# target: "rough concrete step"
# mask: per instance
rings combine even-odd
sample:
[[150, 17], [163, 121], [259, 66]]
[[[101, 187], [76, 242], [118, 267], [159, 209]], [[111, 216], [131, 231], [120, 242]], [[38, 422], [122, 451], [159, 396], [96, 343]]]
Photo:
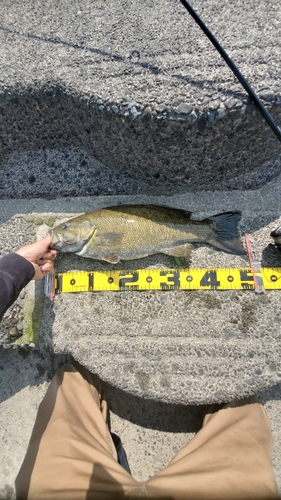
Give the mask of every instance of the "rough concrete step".
[[[152, 0], [144, 2], [118, 0], [110, 2], [83, 0], [78, 9], [75, 1], [68, 2], [67, 7], [52, 0], [45, 5], [28, 0], [23, 7], [17, 1], [7, 9], [5, 2], [0, 5], [2, 24], [0, 32], [2, 67], [0, 84], [1, 132], [3, 140], [0, 161], [2, 166], [13, 153], [25, 151], [33, 153], [39, 150], [59, 148], [83, 148], [119, 174], [132, 176], [139, 184], [148, 183], [155, 194], [212, 189], [245, 189], [245, 180], [249, 188], [260, 186], [280, 173], [280, 144], [271, 130], [249, 100], [243, 88], [179, 1], [167, 0], [156, 3]], [[238, 4], [194, 0], [193, 5], [227, 51], [276, 120], [280, 122], [280, 40], [281, 11], [278, 3], [252, 0]], [[53, 161], [44, 154], [40, 160], [44, 169], [64, 179], [64, 185], [49, 186], [48, 196], [65, 195], [78, 166], [86, 179], [92, 173], [86, 158], [76, 161], [66, 156], [63, 161]], [[95, 195], [97, 190], [94, 184], [85, 183], [79, 176], [72, 188], [72, 195]], [[38, 176], [25, 166], [26, 177], [35, 189], [38, 185]], [[9, 196], [10, 186], [6, 192], [2, 183], [0, 196]], [[13, 196], [20, 197], [19, 190]]]

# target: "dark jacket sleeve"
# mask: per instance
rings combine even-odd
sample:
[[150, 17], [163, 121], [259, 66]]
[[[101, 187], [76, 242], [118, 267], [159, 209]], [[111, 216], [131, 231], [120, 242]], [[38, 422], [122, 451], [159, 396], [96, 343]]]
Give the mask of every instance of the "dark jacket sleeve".
[[0, 321], [1, 321], [5, 312], [17, 298], [20, 292], [29, 281], [33, 278], [35, 271], [33, 265], [23, 257], [17, 254], [12, 253], [0, 259]]

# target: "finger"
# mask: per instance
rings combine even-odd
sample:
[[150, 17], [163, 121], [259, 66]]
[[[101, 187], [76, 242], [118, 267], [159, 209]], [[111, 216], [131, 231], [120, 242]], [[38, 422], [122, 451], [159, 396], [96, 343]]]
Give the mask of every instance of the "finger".
[[49, 259], [54, 260], [56, 253], [56, 251], [52, 252], [54, 251], [49, 251], [49, 250], [43, 254], [40, 260], [43, 259]]
[[52, 241], [52, 240], [51, 236], [47, 236], [41, 240], [40, 241], [42, 244], [46, 246], [47, 249], [50, 245]]
[[54, 264], [53, 260], [47, 259], [40, 259], [37, 264], [38, 264], [38, 265], [41, 269], [45, 266], [48, 265], [52, 267], [52, 269], [54, 268]]
[[53, 256], [49, 257], [44, 258], [46, 257], [44, 256], [42, 257], [37, 261], [38, 265], [42, 263], [49, 262], [53, 264], [54, 264], [54, 260]]
[[45, 263], [39, 266], [39, 268], [41, 272], [41, 273], [48, 274], [52, 272], [53, 272], [54, 269], [53, 264], [52, 264], [48, 262]]
[[34, 248], [35, 249], [42, 254], [46, 252], [52, 250], [49, 248], [52, 240], [50, 236], [48, 236], [43, 239], [38, 241], [33, 244]]

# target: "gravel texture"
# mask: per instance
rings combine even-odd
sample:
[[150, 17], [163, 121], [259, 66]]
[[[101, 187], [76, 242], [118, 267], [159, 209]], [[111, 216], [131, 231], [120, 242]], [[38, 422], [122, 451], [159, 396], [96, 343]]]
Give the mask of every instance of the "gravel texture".
[[23, 308], [25, 293], [24, 289], [15, 303], [9, 309], [4, 315], [0, 327], [0, 346], [2, 343], [2, 347], [8, 349], [11, 347], [16, 345], [15, 341], [23, 335], [23, 330], [24, 326], [23, 321], [24, 317]]
[[[92, 163], [87, 161], [87, 152], [114, 172], [112, 180], [118, 184], [118, 176], [129, 176], [135, 183], [123, 184], [124, 192], [147, 193], [145, 183], [156, 194], [170, 194], [176, 191], [216, 189], [240, 189], [244, 187], [242, 175], [246, 175], [248, 188], [259, 187], [280, 173], [280, 144], [271, 130], [249, 100], [243, 88], [179, 1], [171, 0], [156, 3], [151, 0], [141, 3], [132, 0], [108, 2], [84, 0], [78, 5], [74, 1], [58, 3], [52, 0], [39, 5], [29, 0], [23, 4], [6, 0], [0, 6], [2, 22], [0, 33], [2, 68], [0, 79], [0, 96], [2, 148], [0, 158], [2, 166], [13, 153], [27, 151], [27, 160], [19, 170], [14, 162], [10, 164], [12, 171], [4, 172], [0, 185], [0, 197], [29, 197], [29, 184], [37, 191], [40, 176], [34, 168], [34, 162], [39, 162], [50, 176], [48, 196], [86, 195], [107, 194], [99, 191], [99, 180], [92, 176]], [[218, 6], [213, 0], [197, 1], [192, 4], [217, 37], [277, 121], [281, 121], [280, 54], [280, 6], [273, 1], [257, 3], [253, 0], [247, 3], [223, 2]], [[82, 158], [65, 154], [52, 159], [44, 149], [83, 148]], [[10, 186], [13, 171], [26, 179], [25, 184]], [[52, 180], [56, 174], [59, 183], [54, 188]]]

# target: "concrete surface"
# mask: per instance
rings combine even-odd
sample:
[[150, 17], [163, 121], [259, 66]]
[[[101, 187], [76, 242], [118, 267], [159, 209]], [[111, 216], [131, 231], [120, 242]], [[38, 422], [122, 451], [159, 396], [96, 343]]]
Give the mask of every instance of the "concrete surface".
[[[249, 231], [255, 240], [262, 265], [280, 266], [280, 260], [266, 249], [270, 231], [280, 224], [280, 144], [251, 104], [241, 86], [177, 0], [137, 2], [133, 0], [64, 2], [4, 1], [0, 5], [0, 48], [1, 63], [0, 86], [0, 221], [1, 227], [0, 256], [43, 235], [57, 218], [63, 218], [109, 204], [128, 202], [154, 202], [192, 210], [198, 218], [228, 210], [242, 210], [241, 232]], [[190, 404], [225, 399], [259, 390], [271, 422], [275, 445], [273, 460], [278, 483], [281, 488], [281, 465], [279, 419], [281, 409], [280, 376], [280, 334], [279, 291], [257, 295], [252, 292], [176, 292], [86, 296], [57, 297], [53, 305], [37, 299], [41, 286], [36, 284], [37, 304], [42, 313], [40, 346], [19, 345], [24, 326], [22, 316], [29, 292], [23, 293], [5, 318], [0, 330], [0, 499], [14, 499], [14, 480], [25, 453], [38, 406], [57, 367], [72, 355], [105, 378], [105, 387], [112, 410], [111, 418], [112, 430], [122, 436], [133, 475], [142, 481], [162, 468], [200, 427], [201, 408]], [[281, 7], [274, 1], [222, 2], [193, 0], [192, 4], [225, 48], [279, 123], [281, 110], [280, 65]], [[226, 255], [206, 246], [198, 246], [192, 254], [192, 266], [237, 266], [246, 264], [246, 259]], [[63, 255], [57, 259], [57, 269], [86, 268], [101, 264]], [[158, 256], [141, 262], [143, 266], [171, 266], [171, 260]], [[81, 320], [84, 333], [78, 339], [76, 327]], [[75, 304], [76, 317], [70, 317]]]
[[[280, 336], [279, 291], [271, 291], [259, 296], [252, 291], [234, 292], [176, 292], [132, 292], [65, 295], [57, 296], [53, 304], [47, 299], [44, 304], [41, 333], [40, 349], [25, 346], [14, 349], [15, 342], [7, 335], [1, 352], [2, 378], [1, 428], [3, 445], [1, 459], [4, 466], [0, 477], [4, 498], [13, 488], [13, 480], [22, 459], [32, 427], [38, 403], [55, 368], [69, 354], [103, 378], [112, 410], [112, 430], [122, 435], [134, 476], [143, 479], [165, 466], [174, 454], [200, 428], [201, 408], [191, 404], [229, 399], [258, 391], [271, 420], [275, 440], [274, 465], [279, 484], [281, 479], [279, 417], [280, 407]], [[138, 202], [157, 203], [190, 209], [199, 217], [218, 212], [238, 209], [242, 210], [241, 233], [249, 231], [256, 244], [257, 252], [263, 266], [279, 266], [281, 260], [265, 248], [271, 240], [269, 231], [281, 224], [279, 195], [281, 178], [256, 191], [188, 193], [172, 197], [128, 196], [16, 200], [0, 200], [1, 226], [1, 255], [11, 251], [28, 240], [43, 236], [51, 223], [100, 206], [121, 203]], [[247, 258], [228, 255], [204, 245], [198, 245], [192, 255], [191, 267], [247, 266]], [[109, 268], [98, 262], [61, 253], [56, 262], [57, 270]], [[123, 264], [124, 268], [171, 265], [163, 256], [158, 255], [152, 258]], [[20, 418], [12, 419], [20, 406]]]
[[[107, 2], [101, 0], [63, 1], [49, 0], [44, 2], [4, 0], [0, 6], [1, 73], [0, 77], [1, 141], [0, 163], [2, 167], [12, 153], [26, 151], [38, 156], [50, 179], [57, 178], [56, 189], [50, 183], [48, 196], [65, 195], [65, 181], [68, 174], [70, 195], [95, 195], [97, 190], [94, 182], [82, 182], [91, 176], [91, 166], [85, 158], [58, 157], [55, 162], [44, 155], [44, 149], [83, 148], [117, 173], [148, 183], [155, 194], [170, 194], [178, 191], [216, 189], [241, 189], [259, 187], [280, 173], [280, 144], [261, 116], [254, 108], [240, 84], [214, 48], [178, 0], [153, 1], [120, 0]], [[281, 121], [280, 55], [281, 7], [273, 0], [238, 2], [232, 1], [194, 0], [192, 5], [216, 36], [277, 121]], [[16, 177], [26, 176], [26, 182], [15, 191], [8, 172], [4, 170], [0, 190], [1, 196], [25, 197], [30, 183], [36, 192], [41, 177], [29, 169], [30, 162], [22, 171], [15, 170]], [[141, 187], [135, 184], [135, 193]], [[76, 178], [77, 167], [81, 176]]]

